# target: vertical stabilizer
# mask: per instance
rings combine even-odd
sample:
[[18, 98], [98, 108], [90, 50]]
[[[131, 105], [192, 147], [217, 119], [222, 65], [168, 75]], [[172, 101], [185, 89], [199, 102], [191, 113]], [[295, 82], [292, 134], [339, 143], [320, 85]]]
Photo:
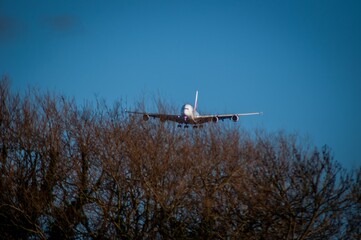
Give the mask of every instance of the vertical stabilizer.
[[198, 103], [198, 91], [197, 89], [196, 93], [194, 107], [194, 112], [196, 112]]

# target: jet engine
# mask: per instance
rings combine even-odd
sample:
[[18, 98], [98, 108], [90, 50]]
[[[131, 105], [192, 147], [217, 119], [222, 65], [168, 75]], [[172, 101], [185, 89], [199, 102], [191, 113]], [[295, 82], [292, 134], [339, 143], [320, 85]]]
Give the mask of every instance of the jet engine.
[[231, 121], [237, 122], [239, 120], [239, 116], [235, 115], [233, 115], [231, 119], [233, 120]]
[[220, 119], [216, 116], [215, 116], [213, 117], [212, 118], [212, 122], [217, 123], [219, 120]]
[[148, 114], [144, 114], [143, 116], [143, 120], [146, 121], [148, 121], [150, 117]]

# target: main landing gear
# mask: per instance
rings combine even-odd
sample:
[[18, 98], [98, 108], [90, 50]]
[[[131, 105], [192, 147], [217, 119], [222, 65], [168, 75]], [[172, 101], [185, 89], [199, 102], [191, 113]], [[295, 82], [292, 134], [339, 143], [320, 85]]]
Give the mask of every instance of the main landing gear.
[[[194, 128], [192, 129], [203, 128], [203, 125], [193, 125], [192, 127]], [[189, 127], [188, 123], [187, 125], [186, 123], [184, 126], [185, 129], [188, 129]], [[178, 124], [177, 127], [180, 128], [182, 127], [182, 124]]]

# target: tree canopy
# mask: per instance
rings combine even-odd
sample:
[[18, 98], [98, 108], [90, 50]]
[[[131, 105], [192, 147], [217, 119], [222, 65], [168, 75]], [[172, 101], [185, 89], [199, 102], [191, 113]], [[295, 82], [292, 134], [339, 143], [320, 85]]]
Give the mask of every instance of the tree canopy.
[[298, 136], [282, 132], [272, 133], [262, 131], [252, 134], [242, 129], [211, 124], [201, 129], [193, 130], [178, 129], [175, 125], [149, 121], [145, 123], [140, 118], [125, 116], [121, 101], [110, 106], [100, 101], [80, 107], [75, 101], [64, 96], [49, 93], [45, 94], [30, 90], [24, 95], [11, 92], [8, 81], [5, 76], [0, 83], [0, 230], [3, 239], [207, 239], [359, 239], [361, 235], [361, 169], [347, 171], [334, 159], [330, 148], [326, 146], [319, 148], [305, 142]]

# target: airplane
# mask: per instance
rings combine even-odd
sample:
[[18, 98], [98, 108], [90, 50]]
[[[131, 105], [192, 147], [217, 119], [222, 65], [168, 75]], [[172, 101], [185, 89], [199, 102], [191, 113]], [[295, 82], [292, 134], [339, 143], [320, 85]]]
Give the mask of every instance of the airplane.
[[159, 118], [161, 122], [169, 121], [178, 122], [178, 127], [182, 127], [182, 124], [184, 124], [184, 128], [189, 128], [188, 124], [193, 125], [193, 128], [203, 127], [201, 124], [211, 122], [216, 123], [220, 120], [230, 119], [235, 122], [239, 121], [239, 117], [245, 116], [256, 115], [260, 115], [264, 113], [262, 112], [239, 113], [231, 114], [221, 114], [205, 115], [201, 115], [197, 112], [198, 100], [198, 90], [196, 93], [194, 107], [190, 104], [184, 104], [181, 109], [180, 115], [153, 113], [130, 111], [124, 110], [129, 114], [138, 114], [143, 115], [143, 121], [147, 121], [151, 118]]

